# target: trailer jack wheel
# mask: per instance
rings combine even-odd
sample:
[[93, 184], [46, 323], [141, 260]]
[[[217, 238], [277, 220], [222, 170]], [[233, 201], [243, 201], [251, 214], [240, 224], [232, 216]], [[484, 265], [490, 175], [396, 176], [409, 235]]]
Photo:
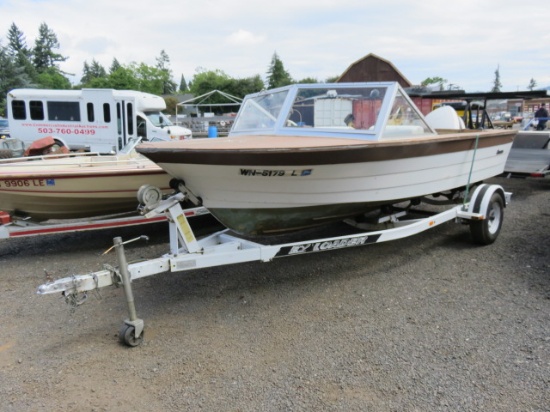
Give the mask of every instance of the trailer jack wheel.
[[485, 215], [485, 219], [478, 221], [470, 221], [470, 229], [472, 237], [475, 243], [486, 245], [493, 243], [499, 235], [502, 226], [504, 214], [504, 202], [502, 196], [498, 193], [493, 193], [485, 210], [481, 212]]
[[119, 332], [119, 341], [127, 346], [134, 347], [138, 346], [142, 343], [143, 339], [143, 330], [136, 338], [135, 333], [135, 326], [124, 323], [121, 328]]

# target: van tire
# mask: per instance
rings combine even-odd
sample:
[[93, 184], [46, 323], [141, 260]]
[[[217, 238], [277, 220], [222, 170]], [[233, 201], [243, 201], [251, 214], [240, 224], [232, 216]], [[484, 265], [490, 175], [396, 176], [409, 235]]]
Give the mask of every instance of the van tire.
[[13, 153], [11, 149], [0, 149], [0, 159], [8, 159], [13, 157]]

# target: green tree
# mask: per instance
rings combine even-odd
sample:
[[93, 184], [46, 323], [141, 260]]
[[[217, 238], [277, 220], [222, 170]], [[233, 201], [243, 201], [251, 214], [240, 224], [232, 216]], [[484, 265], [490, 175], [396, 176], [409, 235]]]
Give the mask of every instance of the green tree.
[[89, 87], [92, 82], [92, 80], [105, 78], [107, 77], [107, 73], [104, 67], [93, 58], [91, 65], [88, 64], [86, 60], [84, 63], [83, 72], [83, 76], [81, 80], [82, 87]]
[[336, 83], [337, 81], [340, 77], [340, 75], [338, 75], [330, 77], [325, 80], [325, 83]]
[[108, 88], [112, 88], [122, 90], [139, 90], [139, 82], [135, 75], [134, 71], [130, 68], [121, 66], [109, 75], [105, 80], [105, 84], [102, 84], [101, 79], [96, 79], [97, 83], [93, 82], [94, 86], [92, 87]]
[[[239, 79], [232, 78], [221, 70], [207, 70], [203, 68], [197, 68], [197, 72], [190, 84], [190, 92], [196, 97], [204, 95], [215, 90], [227, 93], [236, 97], [243, 97], [247, 94], [258, 92], [265, 87], [260, 75]], [[213, 104], [228, 103], [228, 99], [221, 94], [215, 93], [202, 100], [201, 104]], [[217, 106], [216, 109], [219, 113], [235, 111], [236, 106]]]
[[56, 52], [55, 49], [59, 49], [60, 45], [56, 35], [44, 22], [40, 24], [38, 37], [35, 41], [35, 45], [32, 51], [32, 61], [37, 73], [36, 80], [39, 87], [46, 88], [51, 88], [60, 89], [71, 88], [70, 82], [65, 76], [58, 66], [58, 63], [68, 60], [67, 58]]
[[21, 67], [30, 79], [36, 80], [37, 76], [37, 72], [32, 61], [32, 52], [27, 45], [25, 37], [22, 31], [13, 23], [11, 24], [7, 37], [9, 42], [7, 48], [8, 54], [16, 66]]
[[444, 90], [444, 86], [447, 81], [446, 79], [439, 77], [435, 76], [437, 77], [429, 77], [427, 78], [423, 81], [421, 83], [422, 86], [427, 86], [432, 85], [434, 84], [439, 85], [439, 90]]
[[60, 90], [71, 89], [71, 85], [70, 81], [55, 68], [51, 67], [44, 70], [37, 75], [37, 82], [41, 88], [50, 89], [58, 89]]
[[[230, 81], [226, 88], [223, 91], [228, 93], [234, 96], [242, 98], [248, 94], [255, 93], [261, 91], [265, 87], [264, 83], [259, 74], [254, 76], [240, 79], [230, 79]], [[234, 111], [236, 107], [231, 107], [233, 108], [229, 108], [230, 111]]]
[[7, 37], [9, 42], [8, 47], [8, 52], [12, 57], [16, 57], [19, 53], [23, 53], [25, 56], [30, 57], [31, 51], [27, 46], [25, 36], [23, 32], [14, 24], [13, 22], [8, 31]]
[[528, 86], [527, 85], [528, 90], [533, 90], [537, 87], [537, 83], [532, 77], [531, 79]]
[[46, 23], [41, 23], [38, 37], [35, 41], [35, 45], [33, 51], [33, 62], [36, 70], [40, 73], [50, 68], [57, 68], [58, 63], [68, 60], [64, 57], [53, 50], [61, 48], [59, 42], [55, 33], [48, 27]]
[[173, 96], [168, 96], [164, 98], [166, 104], [166, 108], [165, 112], [172, 115], [176, 114], [176, 106], [178, 102], [177, 98]]
[[159, 71], [159, 74], [162, 79], [162, 93], [160, 94], [166, 95], [175, 93], [177, 87], [176, 83], [172, 81], [172, 73], [169, 67], [170, 61], [169, 57], [165, 50], [161, 50], [160, 56], [157, 59], [157, 63], [156, 67]]
[[500, 79], [500, 75], [499, 66], [497, 66], [497, 68], [495, 71], [495, 77], [492, 89], [491, 88], [491, 92], [497, 93], [501, 91], [502, 85]]
[[297, 82], [297, 83], [306, 84], [313, 84], [320, 83], [318, 79], [311, 77], [307, 77], [302, 79], [298, 81]]
[[167, 81], [167, 75], [165, 71], [156, 67], [150, 66], [143, 63], [130, 65], [134, 71], [139, 86], [138, 90], [158, 95], [163, 95], [164, 93]]
[[114, 58], [112, 63], [109, 69], [109, 74], [111, 74], [115, 72], [117, 70], [122, 67], [122, 66], [116, 58]]
[[267, 72], [267, 85], [268, 89], [270, 89], [284, 86], [294, 83], [290, 75], [286, 70], [283, 63], [275, 51], [272, 57], [270, 65]]
[[[231, 82], [231, 78], [227, 74], [220, 70], [208, 70], [200, 67], [196, 69], [196, 73], [189, 87], [192, 94], [196, 96], [202, 95], [214, 90], [228, 91], [228, 86]], [[213, 98], [220, 100], [211, 102], [212, 103], [221, 103], [221, 97], [214, 95]]]
[[189, 89], [184, 77], [183, 73], [181, 76], [179, 87], [178, 90], [180, 93], [184, 93], [188, 91]]
[[15, 61], [11, 57], [8, 48], [3, 46], [0, 43], [0, 113], [3, 117], [7, 114], [5, 109], [7, 92], [15, 88], [30, 87], [34, 84], [25, 71], [24, 67], [17, 65]]

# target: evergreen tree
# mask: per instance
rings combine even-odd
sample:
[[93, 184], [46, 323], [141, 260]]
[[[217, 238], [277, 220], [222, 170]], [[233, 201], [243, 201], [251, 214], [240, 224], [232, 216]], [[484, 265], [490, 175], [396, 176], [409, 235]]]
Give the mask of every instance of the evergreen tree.
[[84, 64], [83, 71], [83, 76], [80, 83], [84, 86], [90, 86], [91, 82], [95, 79], [108, 77], [106, 71], [102, 65], [98, 63], [94, 58], [90, 66], [85, 60]]
[[491, 90], [491, 92], [496, 93], [500, 92], [502, 87], [501, 80], [500, 82], [500, 77], [499, 66], [497, 66], [497, 68], [495, 71], [495, 77], [493, 87]]
[[24, 34], [20, 30], [14, 23], [11, 24], [7, 37], [9, 42], [7, 48], [8, 55], [9, 55], [15, 65], [23, 69], [29, 79], [37, 79], [37, 73], [32, 61], [32, 51], [27, 46]]
[[49, 68], [54, 68], [58, 69], [57, 64], [67, 60], [67, 57], [64, 57], [53, 50], [61, 48], [59, 42], [55, 33], [48, 27], [46, 23], [41, 23], [38, 37], [35, 42], [35, 45], [33, 51], [33, 62], [36, 69], [39, 73], [46, 71]]
[[5, 106], [7, 93], [14, 88], [30, 87], [34, 84], [26, 73], [24, 67], [17, 65], [15, 61], [11, 57], [8, 47], [5, 47], [0, 44], [0, 113], [4, 116], [6, 115]]
[[528, 89], [532, 91], [533, 90], [537, 87], [537, 83], [532, 77], [531, 79], [528, 86], [527, 87]]
[[30, 57], [30, 51], [27, 46], [24, 34], [20, 30], [13, 22], [8, 32], [8, 36], [7, 37], [9, 42], [8, 47], [9, 54], [13, 57], [16, 57], [20, 53], [24, 54], [25, 56]]
[[163, 84], [162, 87], [162, 94], [164, 95], [173, 94], [176, 90], [176, 84], [171, 80], [172, 76], [172, 73], [169, 67], [170, 61], [168, 54], [162, 49], [160, 55], [157, 59], [157, 64], [156, 68], [158, 69], [161, 75]]
[[184, 77], [183, 73], [181, 76], [178, 92], [184, 93], [188, 91], [189, 89]]
[[112, 74], [122, 67], [122, 66], [118, 61], [115, 57], [109, 69], [109, 74]]
[[275, 51], [272, 57], [270, 65], [267, 72], [267, 86], [269, 89], [274, 88], [285, 86], [294, 83], [289, 73], [285, 69], [283, 63]]

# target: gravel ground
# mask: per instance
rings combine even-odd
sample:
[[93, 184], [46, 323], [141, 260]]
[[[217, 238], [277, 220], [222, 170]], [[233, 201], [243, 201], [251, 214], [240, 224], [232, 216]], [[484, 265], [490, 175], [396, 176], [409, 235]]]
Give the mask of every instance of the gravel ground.
[[492, 179], [514, 194], [505, 214], [503, 230], [493, 246], [473, 246], [466, 226], [448, 223], [416, 236], [392, 242], [294, 257], [267, 263], [250, 263], [190, 272], [157, 275], [133, 282], [138, 315], [145, 320], [145, 339], [141, 347], [131, 348], [118, 344], [118, 331], [126, 314], [123, 288], [106, 288], [72, 312], [58, 296], [38, 296], [35, 289], [45, 281], [44, 268], [53, 278], [99, 270], [104, 263], [116, 264], [114, 252], [101, 257], [116, 235], [127, 239], [145, 233], [151, 238], [147, 245], [138, 241], [127, 246], [128, 260], [157, 257], [167, 251], [165, 225], [32, 238], [0, 240], [0, 406], [3, 411], [385, 411], [550, 411], [550, 180]]

